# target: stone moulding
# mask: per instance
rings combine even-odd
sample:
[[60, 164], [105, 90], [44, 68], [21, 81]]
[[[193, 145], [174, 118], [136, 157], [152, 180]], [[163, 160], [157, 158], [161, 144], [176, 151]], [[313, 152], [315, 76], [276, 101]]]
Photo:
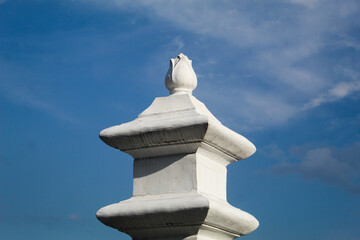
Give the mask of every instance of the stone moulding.
[[135, 158], [154, 156], [168, 155], [175, 151], [174, 154], [184, 150], [188, 153], [194, 152], [197, 148], [192, 146], [203, 142], [227, 154], [237, 160], [247, 158], [253, 154], [256, 150], [255, 146], [244, 137], [238, 134], [224, 126], [213, 116], [201, 102], [194, 97], [188, 94], [172, 95], [166, 97], [156, 98], [152, 105], [147, 109], [134, 121], [105, 129], [100, 134], [100, 138], [107, 144], [122, 151], [127, 152]]
[[148, 196], [134, 197], [122, 202], [110, 205], [99, 210], [97, 214], [98, 219], [106, 225], [128, 234], [135, 239], [146, 239], [150, 236], [156, 239], [165, 237], [169, 235], [178, 236], [188, 236], [199, 235], [196, 237], [211, 235], [220, 230], [219, 239], [233, 239], [249, 233], [258, 228], [258, 222], [252, 215], [233, 207], [229, 204], [211, 197], [202, 195], [196, 192], [191, 192], [186, 194], [169, 194], [160, 198]]

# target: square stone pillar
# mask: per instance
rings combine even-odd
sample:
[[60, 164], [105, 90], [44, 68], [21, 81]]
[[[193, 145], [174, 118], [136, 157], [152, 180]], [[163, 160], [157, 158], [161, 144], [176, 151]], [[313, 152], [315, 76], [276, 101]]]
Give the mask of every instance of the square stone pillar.
[[185, 55], [181, 54], [177, 58], [171, 59], [169, 70], [165, 79], [166, 87], [170, 90], [171, 96], [156, 98], [150, 107], [143, 112], [134, 121], [105, 129], [100, 133], [100, 137], [106, 144], [134, 156], [134, 164], [133, 195], [130, 199], [101, 208], [97, 213], [97, 218], [106, 225], [117, 229], [130, 235], [133, 239], [186, 240], [205, 239], [209, 240], [232, 239], [248, 234], [256, 229], [260, 223], [251, 215], [230, 205], [226, 199], [226, 183], [227, 171], [226, 166], [231, 163], [248, 157], [256, 151], [255, 146], [245, 138], [222, 125], [208, 110], [204, 104], [191, 95], [197, 84], [197, 80], [190, 61]]

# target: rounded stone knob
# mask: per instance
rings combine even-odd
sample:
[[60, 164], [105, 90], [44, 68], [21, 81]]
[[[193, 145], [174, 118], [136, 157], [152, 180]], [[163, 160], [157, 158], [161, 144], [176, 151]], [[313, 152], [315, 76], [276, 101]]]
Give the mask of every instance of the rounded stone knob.
[[170, 60], [169, 70], [168, 71], [165, 78], [165, 83], [166, 87], [170, 92], [170, 94], [175, 94], [190, 93], [196, 88], [197, 84], [197, 78], [195, 73], [192, 67], [192, 61], [188, 59], [189, 58], [185, 55], [181, 53], [175, 58]]

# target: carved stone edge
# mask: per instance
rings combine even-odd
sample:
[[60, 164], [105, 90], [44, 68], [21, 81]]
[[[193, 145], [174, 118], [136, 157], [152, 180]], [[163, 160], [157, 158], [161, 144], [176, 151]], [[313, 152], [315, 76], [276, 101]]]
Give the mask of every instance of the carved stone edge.
[[[157, 98], [150, 107], [141, 114], [134, 121], [104, 129], [100, 134], [100, 138], [108, 145], [130, 154], [135, 158], [149, 157], [145, 155], [149, 152], [151, 156], [158, 156], [174, 154], [179, 154], [179, 150], [183, 150], [187, 153], [196, 152], [196, 144], [205, 143], [238, 160], [247, 158], [255, 152], [256, 148], [248, 139], [224, 126], [209, 112], [203, 104], [194, 97], [187, 94], [182, 95], [174, 95], [162, 98]], [[184, 103], [187, 99], [188, 105], [182, 109], [175, 111], [161, 112], [161, 109], [171, 109], [171, 105]], [[171, 101], [170, 105], [166, 105]]]
[[159, 238], [169, 234], [174, 236], [195, 235], [205, 226], [210, 227], [222, 232], [226, 235], [230, 235], [234, 238], [248, 234], [255, 230], [259, 224], [255, 217], [243, 211], [232, 206], [225, 201], [221, 201], [208, 196], [197, 193], [191, 192], [190, 193], [174, 194], [166, 194], [155, 196], [149, 196], [133, 197], [127, 200], [101, 208], [97, 213], [97, 218], [106, 225], [128, 234], [135, 239], [141, 239], [147, 237], [155, 237]]

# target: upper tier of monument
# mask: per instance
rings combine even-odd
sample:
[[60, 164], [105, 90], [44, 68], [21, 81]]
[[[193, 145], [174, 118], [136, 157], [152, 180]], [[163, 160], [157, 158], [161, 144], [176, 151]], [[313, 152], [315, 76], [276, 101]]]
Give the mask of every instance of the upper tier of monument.
[[134, 239], [182, 240], [210, 239], [233, 239], [248, 234], [256, 229], [259, 223], [253, 216], [239, 209], [233, 207], [226, 201], [226, 185], [227, 165], [238, 160], [247, 158], [255, 152], [256, 148], [250, 141], [221, 124], [199, 100], [192, 96], [192, 91], [197, 87], [197, 79], [190, 60], [185, 55], [181, 54], [175, 58], [170, 60], [170, 66], [165, 78], [165, 84], [170, 92], [170, 96], [156, 98], [152, 104], [133, 121], [105, 129], [100, 133], [100, 137], [106, 144], [134, 156], [134, 176], [133, 195], [130, 199], [104, 207], [97, 212], [98, 219], [105, 224], [128, 234]]

